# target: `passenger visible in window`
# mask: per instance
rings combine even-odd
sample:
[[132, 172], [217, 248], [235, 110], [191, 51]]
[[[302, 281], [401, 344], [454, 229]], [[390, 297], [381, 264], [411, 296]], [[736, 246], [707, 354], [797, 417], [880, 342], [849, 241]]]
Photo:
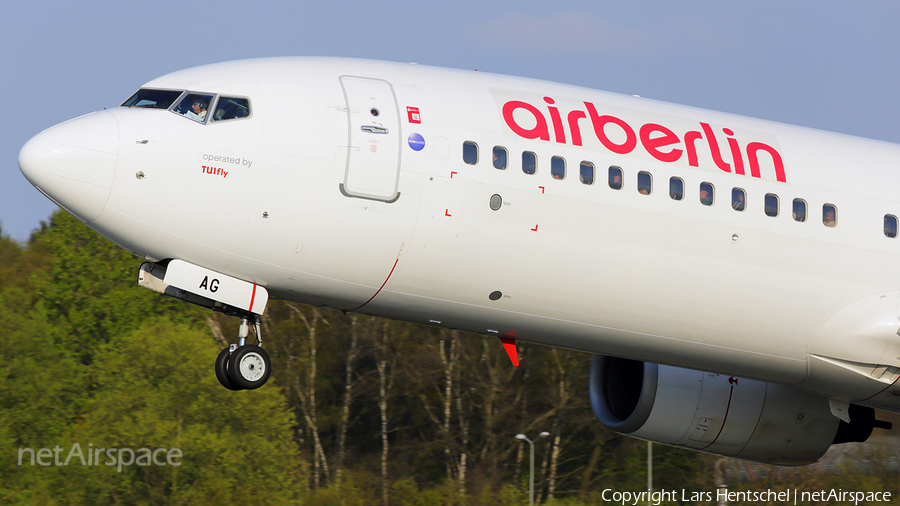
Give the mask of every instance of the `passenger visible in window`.
[[536, 171], [536, 155], [532, 152], [525, 151], [522, 155], [522, 169], [525, 174], [533, 175]]
[[478, 158], [478, 147], [475, 143], [470, 141], [466, 141], [463, 145], [463, 159], [466, 164], [473, 165], [477, 164]]
[[502, 170], [506, 169], [507, 165], [507, 151], [503, 148], [496, 145], [493, 149], [493, 164], [494, 168]]
[[561, 180], [565, 178], [566, 166], [565, 160], [561, 157], [557, 156], [551, 157], [551, 176], [554, 178], [552, 179]]
[[884, 233], [886, 237], [893, 238], [897, 237], [897, 233], [898, 225], [897, 217], [892, 215], [884, 215]]
[[792, 216], [795, 221], [802, 222], [806, 221], [806, 202], [801, 199], [794, 199], [793, 204]]
[[622, 188], [622, 170], [619, 168], [614, 166], [609, 168], [609, 183], [610, 188], [618, 190]]
[[735, 211], [745, 211], [745, 193], [743, 189], [737, 188], [733, 188], [732, 193], [732, 206]]
[[595, 169], [593, 164], [585, 161], [580, 164], [580, 179], [583, 184], [588, 185], [592, 185], [594, 181], [594, 171]]
[[836, 227], [836, 209], [833, 205], [827, 204], [823, 206], [823, 222], [825, 226], [830, 227]]
[[714, 197], [714, 190], [712, 184], [703, 182], [700, 186], [700, 201], [702, 205], [709, 206], [713, 205]]
[[640, 194], [645, 195], [650, 195], [652, 188], [652, 178], [651, 174], [645, 171], [640, 171], [638, 174], [638, 190]]
[[670, 180], [670, 197], [674, 200], [682, 200], [683, 196], [683, 180], [673, 176]]

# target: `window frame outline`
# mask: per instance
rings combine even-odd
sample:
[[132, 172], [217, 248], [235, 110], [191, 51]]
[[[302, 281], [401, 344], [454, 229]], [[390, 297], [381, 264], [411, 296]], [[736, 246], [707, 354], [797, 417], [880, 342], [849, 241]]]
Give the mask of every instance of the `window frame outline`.
[[[181, 89], [157, 88], [149, 88], [141, 87], [134, 92], [124, 101], [117, 107], [148, 109], [162, 109], [170, 112], [172, 108], [181, 101], [185, 94], [190, 92], [187, 90]], [[135, 106], [137, 105], [129, 106], [123, 104], [141, 90], [146, 90], [170, 92], [175, 92], [179, 91], [181, 92], [175, 99], [169, 107], [165, 108], [157, 107]]]
[[[698, 187], [698, 201], [703, 205], [707, 207], [712, 207], [715, 203], [716, 199], [715, 194], [716, 196], [716, 189], [714, 184], [708, 181], [702, 181]], [[702, 200], [699, 196], [699, 191], [702, 191], [704, 185], [709, 185], [711, 192], [710, 204], [703, 204]]]
[[[624, 175], [624, 170], [620, 166], [614, 165], [610, 165], [608, 168], [608, 185], [610, 189], [617, 190], [623, 190], [625, 186]], [[614, 169], [618, 170], [620, 179], [619, 188], [613, 187], [610, 179], [611, 173]]]
[[[822, 224], [828, 228], [836, 228], [838, 223], [838, 217], [837, 206], [833, 204], [829, 203], [824, 203], [822, 207]], [[834, 212], [834, 225], [827, 225], [825, 222], [825, 217], [826, 207], [831, 207]]]
[[228, 98], [243, 99], [247, 100], [249, 113], [247, 116], [239, 118], [232, 118], [225, 120], [215, 120], [209, 119], [206, 124], [219, 124], [233, 121], [250, 119], [253, 115], [254, 109], [250, 97], [238, 95], [230, 95], [216, 94], [214, 105], [209, 109], [214, 112], [221, 98]]
[[[731, 204], [732, 209], [736, 212], [744, 212], [747, 210], [747, 206], [748, 202], [747, 193], [745, 189], [741, 187], [732, 187]], [[740, 191], [743, 196], [743, 209], [737, 209], [734, 207], [735, 201], [735, 191]]]
[[809, 206], [808, 202], [804, 199], [796, 197], [792, 201], [792, 206], [796, 203], [799, 202], [803, 204], [804, 208], [804, 220], [798, 220], [794, 215], [794, 211], [792, 207], [792, 217], [796, 223], [804, 223], [808, 221], [809, 215]]
[[888, 213], [884, 215], [884, 218], [892, 218], [894, 221], [894, 236], [888, 236], [886, 227], [883, 227], [883, 232], [885, 236], [890, 239], [896, 239], [900, 233], [900, 222], [897, 217], [897, 216], [893, 214]]
[[203, 125], [207, 124], [214, 108], [214, 105], [217, 104], [218, 98], [218, 93], [198, 91], [186, 90], [179, 97], [167, 110], [177, 115], [187, 118], [186, 113], [180, 113], [174, 110], [176, 107], [191, 94], [202, 95], [207, 95], [211, 96], [209, 105], [207, 110], [207, 114], [202, 121], [198, 121], [188, 118], [197, 123]]
[[[579, 164], [579, 181], [583, 184], [587, 186], [592, 186], [596, 181], [596, 167], [594, 163], [586, 160], [582, 160]], [[591, 168], [591, 173], [592, 179], [590, 183], [585, 183], [583, 176], [582, 169], [585, 165], [589, 165]]]
[[[532, 176], [538, 174], [538, 156], [534, 151], [524, 150], [522, 153], [522, 172], [527, 175]], [[529, 153], [533, 158], [534, 162], [534, 168], [533, 172], [529, 172], [525, 171], [524, 156]]]
[[[642, 170], [643, 171], [638, 171], [637, 176], [637, 183], [636, 188], [639, 195], [643, 195], [648, 196], [652, 194], [653, 190], [653, 177], [651, 172]], [[646, 194], [641, 193], [641, 187], [640, 178], [642, 174], [646, 174], [649, 179], [649, 184], [648, 193]]]
[[[551, 166], [550, 171], [551, 179], [558, 180], [562, 181], [566, 179], [567, 175], [567, 162], [565, 158], [561, 155], [552, 155], [551, 158]], [[561, 178], [555, 178], [553, 172], [553, 168], [554, 160], [560, 160], [562, 163], [563, 173]]]
[[[669, 194], [670, 200], [677, 201], [683, 201], [685, 197], [685, 183], [682, 177], [674, 176], [670, 176], [669, 181]], [[676, 199], [672, 193], [672, 182], [677, 180], [681, 184], [680, 197]]]
[[[462, 157], [464, 164], [474, 166], [478, 165], [480, 158], [480, 148], [477, 142], [469, 140], [463, 141], [463, 148]], [[465, 158], [465, 148], [467, 144], [472, 144], [475, 148], [475, 161], [472, 163], [467, 162]]]
[[[764, 196], [764, 214], [770, 217], [777, 218], [780, 214], [780, 198], [777, 194], [773, 193], [766, 193]], [[775, 198], [775, 214], [773, 215], [768, 213], [768, 208], [767, 201], [770, 196]]]
[[[492, 167], [498, 170], [505, 170], [509, 168], [509, 153], [507, 149], [503, 146], [495, 145], [492, 149]], [[498, 149], [503, 151], [505, 155], [505, 159], [506, 163], [503, 167], [497, 167], [493, 160], [493, 156], [496, 150]]]

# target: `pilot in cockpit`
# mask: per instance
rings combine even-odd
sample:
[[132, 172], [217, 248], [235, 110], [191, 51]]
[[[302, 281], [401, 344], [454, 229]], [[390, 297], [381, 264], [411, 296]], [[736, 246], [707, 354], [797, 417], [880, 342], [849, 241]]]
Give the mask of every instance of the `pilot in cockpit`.
[[185, 113], [185, 116], [199, 122], [203, 122], [206, 116], [208, 108], [208, 104], [200, 99], [196, 99], [193, 103], [190, 110]]

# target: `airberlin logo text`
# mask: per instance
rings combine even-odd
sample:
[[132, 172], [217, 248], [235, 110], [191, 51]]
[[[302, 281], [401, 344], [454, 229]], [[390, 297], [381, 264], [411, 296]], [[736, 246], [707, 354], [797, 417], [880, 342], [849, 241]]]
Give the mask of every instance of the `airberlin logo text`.
[[[674, 163], [686, 156], [689, 166], [699, 167], [698, 150], [707, 150], [715, 165], [722, 171], [741, 175], [745, 175], [745, 159], [749, 166], [750, 176], [761, 179], [761, 160], [766, 169], [773, 168], [776, 181], [786, 182], [784, 165], [781, 155], [773, 146], [760, 142], [749, 142], [742, 146], [731, 129], [722, 128], [730, 156], [731, 164], [723, 158], [723, 151], [713, 129], [708, 123], [700, 122], [698, 130], [686, 131], [681, 135], [661, 124], [647, 122], [636, 130], [629, 123], [613, 115], [599, 113], [593, 103], [584, 101], [584, 110], [574, 110], [567, 112], [565, 125], [561, 113], [552, 98], [544, 97], [553, 131], [553, 139], [558, 143], [567, 144], [567, 126], [571, 143], [576, 146], [583, 146], [582, 128], [587, 125], [606, 149], [617, 154], [628, 154], [636, 150], [639, 141], [644, 151], [655, 159], [663, 162]], [[552, 140], [546, 116], [538, 107], [523, 101], [512, 100], [505, 103], [502, 108], [503, 117], [508, 127], [519, 136], [528, 139]], [[513, 115], [520, 109], [534, 117], [534, 127], [527, 128], [520, 125]], [[613, 134], [614, 140], [610, 139], [609, 133]], [[523, 113], [518, 113], [520, 120]]]

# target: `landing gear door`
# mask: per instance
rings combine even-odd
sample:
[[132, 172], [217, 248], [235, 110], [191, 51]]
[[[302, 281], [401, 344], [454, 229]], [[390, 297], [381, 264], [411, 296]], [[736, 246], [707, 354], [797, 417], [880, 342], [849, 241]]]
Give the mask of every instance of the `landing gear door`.
[[399, 198], [398, 186], [400, 165], [401, 139], [399, 111], [393, 87], [386, 80], [351, 76], [341, 76], [340, 80], [344, 94], [348, 120], [349, 138], [346, 169], [341, 191], [345, 196], [392, 202]]

